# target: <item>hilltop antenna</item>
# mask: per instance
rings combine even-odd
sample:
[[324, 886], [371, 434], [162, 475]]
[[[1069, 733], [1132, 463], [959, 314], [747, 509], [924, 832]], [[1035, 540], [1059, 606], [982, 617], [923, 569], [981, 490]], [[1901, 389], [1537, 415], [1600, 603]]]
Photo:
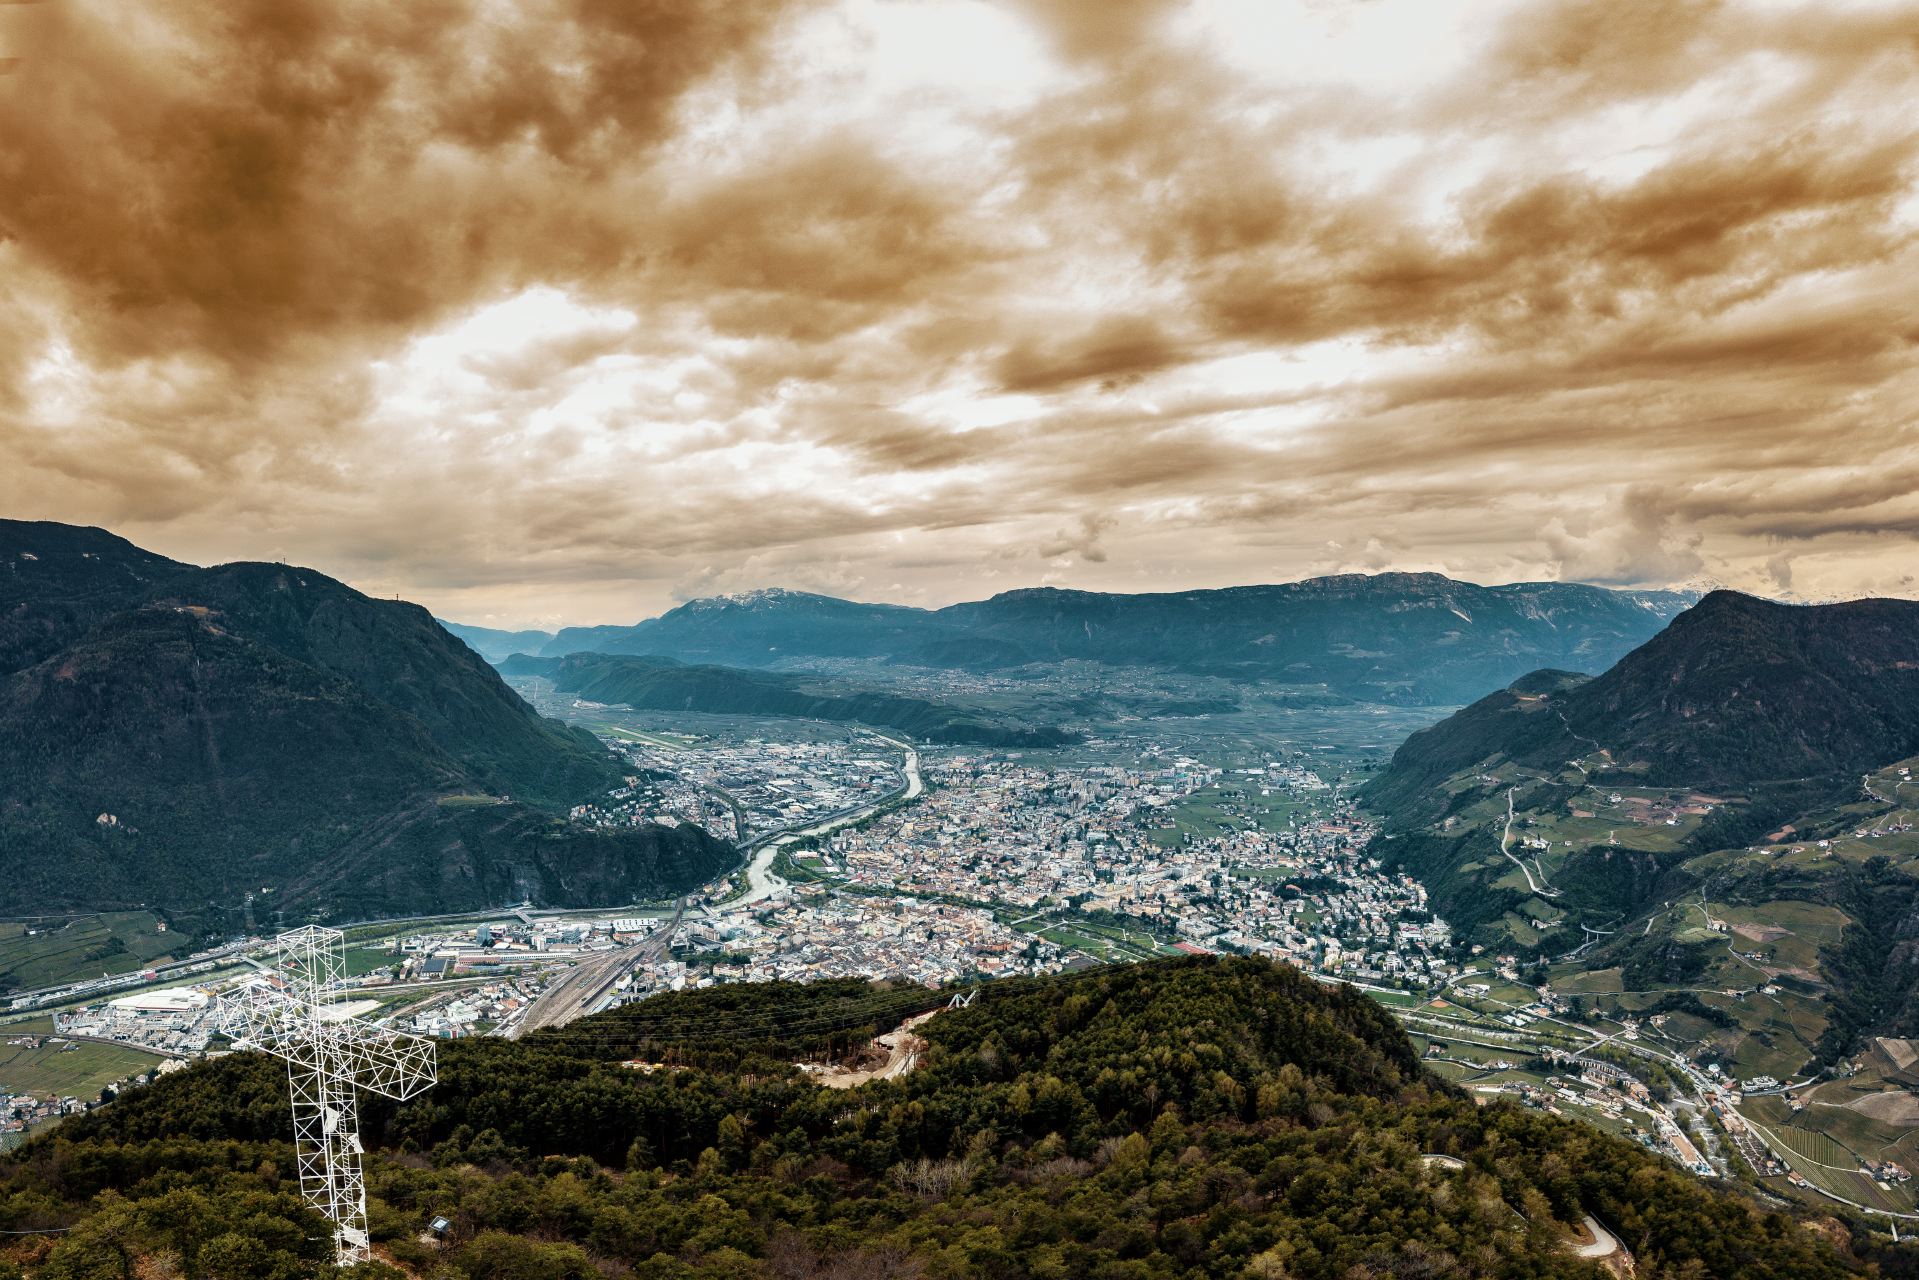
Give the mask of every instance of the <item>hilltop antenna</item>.
[[364, 1019], [328, 1017], [327, 994], [343, 973], [344, 937], [339, 930], [310, 925], [278, 936], [273, 944], [280, 957], [272, 973], [256, 976], [221, 1000], [221, 1024], [231, 1035], [287, 1062], [297, 1166], [303, 1199], [333, 1222], [336, 1262], [343, 1267], [369, 1259], [368, 1227], [355, 1090], [359, 1087], [402, 1102], [437, 1083], [435, 1044], [429, 1040], [384, 1029]]

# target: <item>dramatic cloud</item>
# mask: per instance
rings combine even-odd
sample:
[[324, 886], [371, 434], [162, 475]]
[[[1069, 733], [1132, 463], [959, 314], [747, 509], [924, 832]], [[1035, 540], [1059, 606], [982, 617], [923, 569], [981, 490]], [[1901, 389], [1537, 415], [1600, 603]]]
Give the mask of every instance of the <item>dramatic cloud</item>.
[[1162, 590], [1351, 570], [1436, 569], [1482, 580], [1711, 581], [1810, 597], [1913, 591], [1919, 519], [1919, 4], [1757, 0], [725, 0], [631, 4], [616, 0], [268, 0], [155, 9], [70, 0], [0, 7], [0, 511], [102, 524], [182, 558], [289, 557], [477, 623], [627, 622], [693, 593], [780, 584], [931, 604], [1034, 582]]

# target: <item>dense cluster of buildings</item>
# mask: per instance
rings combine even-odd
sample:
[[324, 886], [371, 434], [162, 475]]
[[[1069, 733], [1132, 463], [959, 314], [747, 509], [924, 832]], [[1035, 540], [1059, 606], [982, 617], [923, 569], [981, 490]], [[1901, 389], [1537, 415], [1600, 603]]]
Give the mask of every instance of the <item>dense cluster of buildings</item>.
[[582, 958], [646, 939], [662, 922], [650, 917], [611, 917], [600, 919], [573, 917], [536, 917], [517, 913], [502, 920], [412, 933], [397, 942], [394, 976], [401, 983], [441, 979], [498, 976], [549, 967], [558, 961]]
[[703, 741], [696, 750], [677, 749], [628, 739], [607, 740], [625, 752], [639, 772], [602, 800], [570, 811], [573, 822], [596, 827], [690, 822], [725, 840], [745, 841], [763, 833], [819, 821], [872, 802], [900, 786], [897, 764], [876, 740], [777, 741], [756, 737], [734, 742]]
[[[832, 835], [805, 865], [860, 891], [942, 897], [1037, 912], [1064, 910], [1120, 916], [1199, 948], [1271, 954], [1320, 972], [1421, 986], [1440, 981], [1456, 968], [1442, 957], [1451, 932], [1428, 911], [1425, 888], [1406, 875], [1386, 872], [1364, 852], [1373, 831], [1309, 769], [1283, 762], [1241, 770], [1235, 778], [1185, 757], [1154, 769], [1113, 766], [1041, 767], [1017, 758], [963, 755], [930, 766], [935, 788], [923, 802], [875, 823]], [[1225, 806], [1250, 807], [1249, 795], [1313, 800], [1280, 831], [1241, 821], [1215, 824], [1210, 835], [1188, 830], [1169, 841], [1179, 803], [1210, 787]]]
[[[594, 1004], [636, 999], [656, 991], [723, 982], [858, 976], [902, 978], [930, 985], [1055, 970], [1082, 959], [1054, 924], [1105, 920], [1136, 931], [1144, 946], [1273, 954], [1325, 975], [1418, 988], [1436, 983], [1453, 971], [1440, 957], [1449, 937], [1417, 884], [1365, 855], [1372, 829], [1307, 766], [1279, 761], [1229, 771], [1165, 750], [1132, 764], [1036, 762], [1017, 753], [958, 753], [924, 763], [930, 789], [914, 803], [793, 847], [796, 885], [773, 875], [764, 890], [695, 910], [678, 924], [670, 945], [645, 945]], [[398, 1028], [440, 1037], [509, 1029], [569, 967], [650, 942], [665, 923], [655, 918], [548, 917], [518, 909], [490, 922], [424, 930], [393, 940], [391, 961], [344, 983], [382, 997]], [[748, 832], [798, 828], [866, 807], [900, 787], [900, 764], [879, 740], [783, 741], [755, 737], [686, 749], [629, 744], [637, 770], [627, 786], [573, 815], [581, 823], [703, 819], [724, 808]], [[76, 1031], [177, 1055], [203, 1053], [212, 1029], [203, 994], [165, 991], [64, 1014]]]
[[1020, 760], [992, 757], [952, 757], [928, 769], [935, 790], [917, 805], [863, 828], [834, 834], [824, 848], [824, 869], [850, 884], [913, 894], [942, 894], [1034, 908], [1044, 902], [1092, 901], [1130, 891], [1138, 882], [1127, 876], [1135, 853], [1163, 853], [1157, 846], [1145, 846], [1146, 813], [1166, 808], [1211, 782], [1219, 772], [1183, 758], [1162, 769], [1139, 770], [1107, 765], [1070, 770], [1032, 766]]
[[66, 1116], [82, 1113], [92, 1102], [74, 1097], [36, 1096], [31, 1094], [0, 1091], [0, 1151], [9, 1150], [36, 1128]]
[[[902, 896], [873, 896], [808, 885], [755, 907], [684, 926], [684, 944], [719, 956], [690, 975], [694, 986], [716, 981], [810, 980], [849, 976], [900, 977], [932, 986], [973, 978], [1049, 972], [1064, 968], [1070, 956], [1048, 940], [1007, 927], [988, 909]], [[666, 978], [688, 982], [684, 968]]]
[[[716, 889], [671, 923], [653, 916], [546, 916], [515, 908], [494, 921], [432, 928], [392, 939], [389, 962], [343, 982], [341, 1013], [377, 1015], [392, 1028], [442, 1038], [511, 1032], [576, 965], [609, 975], [580, 1001], [583, 1012], [669, 990], [731, 982], [887, 976], [937, 986], [1085, 964], [1083, 928], [1116, 931], [1146, 952], [1168, 948], [1269, 954], [1326, 977], [1397, 989], [1490, 993], [1477, 962], [1461, 968], [1446, 924], [1432, 914], [1423, 886], [1367, 854], [1374, 830], [1340, 794], [1297, 758], [1226, 769], [1169, 751], [1143, 751], [1134, 764], [1037, 758], [1017, 752], [964, 752], [920, 761], [929, 788], [915, 801], [832, 831], [761, 848], [746, 888]], [[572, 815], [584, 825], [692, 821], [729, 836], [818, 830], [822, 821], [868, 810], [902, 785], [898, 761], [875, 740], [787, 742], [753, 738], [688, 750], [629, 745], [637, 771], [623, 788]], [[1630, 1124], [1644, 1141], [1696, 1172], [1712, 1168], [1681, 1125], [1629, 1072], [1588, 1059], [1558, 1054], [1563, 1077], [1490, 1086], [1550, 1110], [1571, 1102]], [[181, 1059], [207, 1052], [214, 1025], [206, 994], [182, 989], [145, 992], [60, 1015], [60, 1033], [110, 1039]], [[1700, 1077], [1701, 1098], [1721, 1098], [1724, 1131], [1762, 1172], [1776, 1163], [1732, 1108], [1737, 1086]], [[1530, 1024], [1563, 1008], [1543, 986], [1537, 1002], [1489, 1014], [1512, 1031], [1481, 1029], [1475, 1035], [1519, 1047]], [[64, 1100], [0, 1100], [0, 1125], [24, 1107], [33, 1115]], [[1490, 957], [1491, 978], [1520, 985], [1516, 956]]]
[[206, 992], [198, 989], [177, 987], [142, 992], [54, 1016], [55, 1029], [63, 1034], [108, 1039], [174, 1058], [192, 1057], [205, 1051], [216, 1030], [214, 1003]]

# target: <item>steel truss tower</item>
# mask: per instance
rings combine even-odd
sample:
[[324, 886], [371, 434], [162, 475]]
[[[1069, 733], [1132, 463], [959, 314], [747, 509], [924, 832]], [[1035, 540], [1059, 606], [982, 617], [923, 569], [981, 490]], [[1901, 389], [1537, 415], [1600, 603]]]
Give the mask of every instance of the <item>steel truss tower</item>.
[[436, 1055], [433, 1041], [383, 1029], [363, 1019], [329, 1016], [328, 999], [342, 975], [345, 954], [341, 931], [310, 925], [276, 938], [277, 963], [271, 972], [255, 977], [222, 998], [222, 1024], [237, 1040], [283, 1059], [288, 1066], [298, 1174], [303, 1198], [334, 1224], [336, 1259], [343, 1266], [369, 1258], [366, 1208], [355, 1088], [367, 1089], [398, 1101], [413, 1097], [436, 1083]]

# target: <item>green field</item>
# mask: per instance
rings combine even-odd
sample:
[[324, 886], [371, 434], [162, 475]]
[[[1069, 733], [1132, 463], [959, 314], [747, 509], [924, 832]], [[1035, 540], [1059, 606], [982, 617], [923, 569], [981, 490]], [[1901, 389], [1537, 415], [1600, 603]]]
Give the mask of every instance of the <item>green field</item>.
[[1118, 930], [1088, 921], [1063, 922], [1057, 919], [1020, 925], [1020, 931], [1038, 935], [1062, 947], [1081, 952], [1101, 961], [1122, 961], [1142, 959], [1172, 953], [1171, 949], [1155, 942], [1148, 936], [1139, 932]]
[[344, 954], [344, 974], [349, 977], [359, 977], [380, 969], [399, 965], [401, 958], [384, 947], [348, 947]]
[[1375, 1002], [1392, 1009], [1408, 1009], [1417, 1007], [1425, 1002], [1425, 997], [1414, 992], [1368, 989], [1364, 993]]
[[1551, 982], [1554, 990], [1560, 994], [1615, 993], [1622, 989], [1622, 969], [1615, 967], [1591, 970], [1552, 971]]
[[1111, 946], [1126, 951], [1132, 951], [1146, 956], [1175, 954], [1175, 949], [1169, 944], [1141, 930], [1126, 928], [1118, 928], [1089, 921], [1072, 921], [1070, 928], [1087, 936], [1102, 940]]
[[150, 911], [130, 911], [83, 916], [72, 920], [30, 924], [17, 922], [0, 923], [0, 990], [31, 989], [141, 969], [180, 950], [184, 940], [176, 933], [159, 931], [160, 918]]
[[48, 1042], [35, 1049], [11, 1042], [29, 1036], [51, 1033], [51, 1018], [40, 1018], [0, 1028], [0, 1093], [29, 1093], [42, 1096], [66, 1096], [95, 1099], [103, 1087], [155, 1066], [161, 1057], [120, 1045], [75, 1041], [58, 1043]]
[[833, 879], [823, 869], [817, 853], [793, 853], [782, 849], [775, 857], [771, 869], [774, 874], [797, 884], [818, 882], [831, 883]]
[[1169, 807], [1159, 816], [1167, 825], [1151, 832], [1148, 838], [1162, 847], [1175, 847], [1187, 839], [1200, 840], [1233, 831], [1256, 829], [1276, 833], [1292, 830], [1294, 820], [1311, 818], [1313, 803], [1283, 795], [1260, 796], [1257, 776], [1206, 787]]

